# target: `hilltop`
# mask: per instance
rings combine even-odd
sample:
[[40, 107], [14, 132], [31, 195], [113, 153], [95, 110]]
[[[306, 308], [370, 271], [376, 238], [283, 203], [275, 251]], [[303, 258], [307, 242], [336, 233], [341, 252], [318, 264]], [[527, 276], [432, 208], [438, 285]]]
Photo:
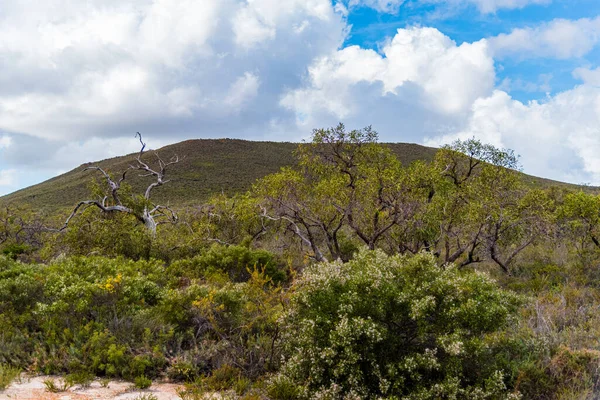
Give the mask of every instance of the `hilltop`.
[[[232, 139], [195, 139], [173, 144], [156, 150], [164, 160], [177, 154], [182, 160], [167, 171], [169, 183], [156, 189], [152, 197], [157, 201], [177, 206], [204, 202], [213, 194], [223, 192], [230, 195], [248, 190], [256, 180], [275, 172], [285, 166], [295, 165], [294, 150], [298, 147], [298, 143], [282, 142], [263, 142]], [[27, 204], [48, 212], [72, 206], [78, 201], [89, 197], [89, 186], [94, 178], [100, 178], [97, 171], [83, 171], [88, 166], [98, 166], [113, 174], [118, 174], [126, 169], [133, 163], [137, 153], [84, 164], [68, 172], [33, 186], [25, 188], [0, 198], [4, 204]], [[386, 143], [405, 165], [417, 160], [432, 161], [437, 149], [415, 144], [401, 143]], [[127, 180], [135, 190], [141, 190], [150, 181], [130, 173]], [[528, 176], [530, 182], [536, 185], [561, 184], [557, 182]], [[144, 159], [151, 163], [155, 160], [151, 150], [144, 154]]]

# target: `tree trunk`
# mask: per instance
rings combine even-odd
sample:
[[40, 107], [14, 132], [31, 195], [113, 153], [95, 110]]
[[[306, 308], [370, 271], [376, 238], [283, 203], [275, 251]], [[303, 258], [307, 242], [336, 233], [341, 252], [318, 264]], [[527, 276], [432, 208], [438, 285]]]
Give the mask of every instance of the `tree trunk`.
[[157, 224], [154, 218], [146, 211], [143, 216], [142, 218], [145, 226], [152, 236], [153, 237], [157, 236], [156, 235], [157, 228]]

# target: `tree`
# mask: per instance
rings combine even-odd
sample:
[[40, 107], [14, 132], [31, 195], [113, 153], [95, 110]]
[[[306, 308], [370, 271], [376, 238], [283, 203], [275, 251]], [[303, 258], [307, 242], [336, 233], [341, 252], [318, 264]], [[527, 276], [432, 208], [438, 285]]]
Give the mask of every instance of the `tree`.
[[578, 192], [570, 193], [565, 196], [560, 207], [557, 210], [557, 217], [559, 222], [564, 229], [565, 233], [569, 233], [579, 251], [583, 254], [587, 248], [591, 245], [596, 249], [600, 249], [600, 196], [593, 194], [589, 194], [579, 190]]
[[332, 128], [314, 130], [312, 143], [300, 146], [297, 152], [299, 163], [298, 168], [287, 168], [262, 180], [257, 186], [257, 193], [264, 199], [263, 214], [286, 224], [286, 228], [311, 249], [313, 258], [324, 262], [327, 258], [349, 260], [340, 242], [345, 232], [350, 233], [370, 249], [375, 249], [396, 226], [403, 225], [408, 226], [428, 194], [427, 189], [418, 185], [387, 147], [377, 143], [377, 133], [370, 127], [358, 130], [347, 131], [342, 123]]
[[442, 261], [448, 263], [457, 263], [462, 266], [490, 259], [508, 272], [508, 264], [526, 247], [532, 243], [538, 231], [532, 229], [528, 234], [524, 234], [525, 230], [521, 230], [523, 243], [511, 242], [510, 247], [514, 250], [502, 261], [499, 250], [501, 243], [507, 243], [505, 238], [519, 227], [524, 228], [525, 220], [520, 218], [528, 215], [527, 222], [535, 213], [528, 213], [536, 203], [528, 201], [529, 208], [523, 208], [525, 203], [520, 200], [529, 191], [524, 186], [520, 176], [514, 171], [519, 169], [518, 158], [512, 150], [500, 149], [475, 139], [470, 139], [465, 141], [456, 141], [451, 145], [443, 147], [436, 156], [433, 166], [440, 172], [441, 180], [437, 181], [432, 198], [430, 210], [438, 221], [439, 227], [435, 248]]
[[[255, 193], [263, 200], [261, 206], [261, 216], [272, 221], [277, 221], [282, 223], [285, 230], [300, 240], [301, 246], [309, 247], [311, 256], [317, 261], [325, 261], [329, 257], [333, 259], [340, 258], [341, 254], [338, 235], [344, 223], [344, 212], [337, 207], [333, 199], [334, 194], [339, 187], [339, 183], [332, 180], [322, 179], [315, 181], [300, 171], [285, 167], [281, 172], [268, 176], [255, 185]], [[327, 248], [329, 256], [324, 255]]]
[[414, 187], [409, 187], [410, 178], [395, 155], [386, 147], [377, 143], [377, 133], [370, 126], [360, 130], [346, 131], [344, 125], [341, 124], [334, 128], [314, 130], [313, 135], [313, 144], [300, 149], [301, 163], [312, 171], [313, 175], [327, 176], [331, 180], [337, 180], [341, 185], [336, 185], [337, 190], [332, 195], [338, 209], [343, 215], [348, 226], [359, 239], [371, 250], [375, 249], [378, 242], [397, 225], [413, 216], [414, 204], [410, 198], [413, 194]]
[[510, 193], [498, 193], [498, 202], [492, 204], [493, 211], [489, 213], [483, 231], [483, 246], [487, 256], [507, 274], [512, 274], [511, 267], [516, 257], [525, 249], [535, 243], [548, 237], [552, 228], [552, 219], [554, 207], [554, 203], [547, 193], [541, 190], [523, 190]]
[[27, 206], [23, 207], [6, 206], [0, 209], [0, 248], [2, 253], [14, 258], [23, 253], [26, 253], [34, 249], [39, 249], [43, 243], [43, 234], [45, 231], [43, 223], [39, 215], [37, 215], [30, 209]]
[[[158, 225], [166, 221], [177, 222], [177, 214], [167, 206], [154, 204], [151, 200], [152, 190], [169, 182], [164, 178], [168, 167], [179, 162], [179, 158], [176, 154], [166, 163], [157, 152], [153, 152], [157, 159], [158, 167], [153, 169], [142, 159], [146, 145], [143, 141], [141, 133], [137, 132], [136, 136], [140, 141], [141, 149], [136, 158], [136, 165], [132, 165], [121, 174], [119, 179], [115, 180], [108, 172], [98, 166], [87, 167], [83, 171], [92, 170], [99, 171], [107, 183], [107, 190], [99, 194], [99, 198], [95, 200], [84, 200], [79, 202], [66, 220], [63, 226], [57, 231], [63, 231], [68, 227], [69, 223], [78, 213], [89, 207], [96, 207], [104, 213], [125, 213], [133, 216], [146, 227], [149, 232], [154, 236]], [[156, 181], [148, 185], [143, 195], [135, 196], [121, 196], [121, 192], [128, 173], [135, 170], [142, 171], [141, 177], [155, 177]]]
[[208, 202], [191, 210], [185, 223], [194, 234], [197, 240], [216, 243], [223, 245], [248, 245], [252, 244], [268, 233], [271, 221], [258, 213], [260, 200], [249, 193], [230, 197], [222, 193], [210, 198]]

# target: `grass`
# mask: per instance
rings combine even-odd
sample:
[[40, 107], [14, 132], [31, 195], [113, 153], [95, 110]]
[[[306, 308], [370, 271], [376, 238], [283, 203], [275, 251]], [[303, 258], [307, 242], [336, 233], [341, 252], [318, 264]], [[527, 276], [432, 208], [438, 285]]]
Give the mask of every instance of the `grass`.
[[68, 379], [64, 378], [56, 379], [52, 378], [48, 378], [43, 381], [47, 391], [53, 393], [57, 393], [69, 391], [68, 390], [73, 387], [73, 383]]
[[0, 390], [4, 390], [15, 380], [20, 377], [21, 371], [19, 368], [12, 367], [8, 365], [0, 364]]
[[152, 394], [142, 394], [137, 396], [132, 400], [158, 400], [158, 397]]
[[73, 385], [78, 385], [82, 388], [90, 388], [91, 384], [95, 378], [94, 374], [88, 372], [82, 371], [81, 372], [73, 373], [66, 376], [65, 379], [68, 382]]

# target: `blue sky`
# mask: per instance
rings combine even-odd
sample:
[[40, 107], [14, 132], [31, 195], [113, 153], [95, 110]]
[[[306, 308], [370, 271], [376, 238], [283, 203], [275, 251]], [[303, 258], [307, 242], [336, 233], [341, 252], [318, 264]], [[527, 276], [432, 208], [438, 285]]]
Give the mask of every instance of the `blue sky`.
[[[434, 27], [458, 43], [477, 41], [504, 33], [510, 33], [513, 29], [539, 26], [557, 19], [576, 20], [583, 18], [591, 18], [600, 15], [600, 0], [556, 0], [547, 4], [534, 4], [523, 8], [501, 9], [489, 14], [482, 14], [475, 5], [449, 6], [441, 10], [439, 6], [428, 4], [411, 4], [400, 8], [398, 12], [384, 13], [368, 7], [360, 7], [353, 10], [347, 18], [352, 27], [351, 33], [345, 41], [345, 45], [356, 45], [377, 50], [383, 42], [394, 35], [398, 29], [416, 25]], [[499, 85], [507, 78], [516, 81], [520, 80], [524, 87], [514, 87], [511, 91], [513, 97], [524, 102], [543, 99], [547, 92], [554, 93], [566, 90], [574, 86], [579, 82], [572, 75], [573, 70], [582, 65], [597, 65], [600, 60], [600, 49], [597, 48], [584, 56], [565, 60], [541, 59], [530, 60], [510, 59], [498, 61], [497, 80]], [[549, 92], [540, 88], [526, 87], [529, 83], [539, 85], [548, 79]]]
[[87, 162], [137, 151], [136, 131], [141, 131], [152, 148], [191, 138], [229, 137], [256, 140], [300, 141], [309, 137], [312, 129], [344, 122], [350, 129], [371, 125], [379, 132], [381, 141], [411, 142], [434, 146], [472, 137], [519, 153], [526, 173], [570, 182], [600, 184], [600, 1], [594, 0], [314, 0], [41, 0], [0, 0], [0, 195], [43, 180]]

